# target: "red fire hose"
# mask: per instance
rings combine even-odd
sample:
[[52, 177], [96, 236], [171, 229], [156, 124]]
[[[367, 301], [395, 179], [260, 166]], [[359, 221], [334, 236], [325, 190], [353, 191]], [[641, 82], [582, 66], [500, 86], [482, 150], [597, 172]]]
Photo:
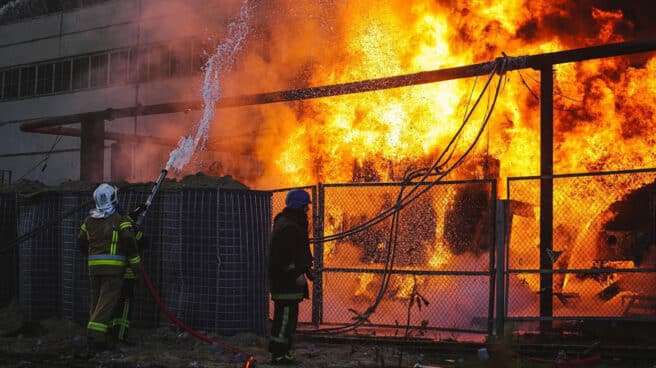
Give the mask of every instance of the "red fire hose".
[[216, 344], [236, 354], [240, 354], [247, 357], [243, 367], [247, 368], [251, 367], [251, 364], [255, 361], [253, 356], [237, 348], [225, 343], [209, 337], [191, 328], [174, 316], [172, 312], [166, 307], [159, 297], [153, 286], [152, 282], [142, 263], [140, 265], [141, 272], [145, 284], [154, 300], [171, 321], [177, 325], [180, 328], [186, 331], [193, 336], [201, 340], [211, 344]]
[[573, 360], [561, 362], [555, 362], [555, 368], [564, 368], [579, 367], [583, 367], [595, 365], [599, 364], [602, 360], [600, 355], [595, 355], [590, 357]]
[[555, 361], [551, 359], [535, 358], [529, 357], [521, 359], [523, 360], [543, 364], [553, 364], [554, 368], [567, 368], [582, 367], [593, 366], [598, 364], [602, 362], [601, 356], [597, 354], [592, 356], [578, 359], [563, 361]]

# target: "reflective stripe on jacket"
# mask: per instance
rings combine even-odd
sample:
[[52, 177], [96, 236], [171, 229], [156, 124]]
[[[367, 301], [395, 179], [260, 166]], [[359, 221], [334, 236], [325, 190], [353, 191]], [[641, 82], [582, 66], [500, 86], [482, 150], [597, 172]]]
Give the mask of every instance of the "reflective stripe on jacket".
[[126, 266], [129, 266], [135, 269], [139, 266], [140, 260], [136, 243], [135, 236], [132, 230], [132, 221], [126, 216], [121, 216], [117, 212], [105, 218], [99, 218], [87, 217], [82, 225], [80, 229], [79, 239], [86, 241], [88, 248], [88, 263], [90, 275], [108, 275], [123, 274]]

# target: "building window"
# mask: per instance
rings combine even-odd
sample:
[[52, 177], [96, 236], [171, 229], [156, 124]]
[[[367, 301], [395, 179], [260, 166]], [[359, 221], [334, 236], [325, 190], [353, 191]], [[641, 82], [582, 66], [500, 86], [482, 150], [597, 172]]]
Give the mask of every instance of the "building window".
[[13, 70], [9, 70], [4, 72], [4, 79], [3, 98], [5, 99], [14, 98], [18, 97], [19, 81], [19, 72], [18, 68]]
[[71, 61], [71, 60], [58, 62], [54, 64], [54, 91], [59, 92], [66, 91], [71, 89]]
[[53, 89], [53, 72], [54, 64], [46, 64], [44, 65], [39, 65], [37, 69], [37, 94], [47, 94], [52, 93]]
[[169, 68], [169, 55], [168, 46], [155, 46], [150, 49], [149, 64], [149, 80], [156, 80], [165, 78], [168, 76]]
[[148, 81], [149, 77], [148, 69], [149, 59], [149, 51], [147, 47], [140, 47], [139, 49], [130, 49], [130, 81], [135, 82], [143, 82]]
[[99, 87], [107, 85], [108, 73], [108, 54], [102, 54], [100, 55], [96, 55], [91, 57], [91, 66], [90, 87]]
[[124, 51], [115, 52], [110, 55], [110, 66], [109, 81], [111, 85], [118, 84], [127, 82], [128, 78], [129, 51], [126, 50]]
[[20, 89], [19, 91], [20, 97], [27, 97], [35, 95], [36, 77], [36, 66], [30, 66], [26, 67], [20, 69]]
[[191, 72], [192, 46], [190, 42], [181, 42], [174, 45], [171, 50], [171, 76], [175, 77], [182, 76], [188, 76]]
[[72, 88], [77, 89], [88, 88], [89, 84], [89, 57], [84, 57], [73, 60], [73, 69]]
[[0, 100], [55, 93], [111, 85], [158, 80], [167, 78], [194, 75], [198, 73], [204, 65], [209, 55], [207, 51], [212, 49], [209, 42], [190, 38], [177, 41], [171, 45], [158, 44], [153, 46], [147, 45], [137, 48], [125, 49], [51, 62], [47, 64], [34, 64], [3, 71], [0, 71]]

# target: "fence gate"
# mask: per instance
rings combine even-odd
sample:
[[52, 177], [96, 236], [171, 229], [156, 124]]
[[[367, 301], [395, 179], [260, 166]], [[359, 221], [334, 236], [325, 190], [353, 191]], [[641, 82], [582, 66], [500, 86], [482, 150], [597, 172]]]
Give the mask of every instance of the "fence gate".
[[[315, 264], [321, 271], [313, 286], [312, 303], [301, 303], [299, 321], [324, 326], [338, 326], [350, 323], [374, 302], [381, 286], [387, 257], [395, 257], [388, 286], [376, 311], [365, 325], [388, 333], [451, 337], [463, 333], [490, 334], [493, 325], [496, 182], [492, 180], [442, 182], [432, 186], [426, 185], [419, 186], [417, 192], [426, 191], [401, 211], [396, 247], [387, 248], [391, 222], [389, 218], [363, 231], [339, 240], [314, 244]], [[312, 192], [312, 233], [317, 238], [343, 232], [366, 221], [394, 204], [401, 187], [398, 183], [352, 183], [348, 184], [328, 184], [302, 188]], [[288, 189], [274, 191], [272, 198], [273, 216], [284, 207], [284, 197]]]

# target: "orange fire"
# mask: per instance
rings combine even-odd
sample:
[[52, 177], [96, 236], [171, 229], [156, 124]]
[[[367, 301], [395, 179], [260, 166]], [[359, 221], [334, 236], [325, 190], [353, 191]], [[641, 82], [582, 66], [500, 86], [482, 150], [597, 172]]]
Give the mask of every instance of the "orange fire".
[[[564, 1], [461, 1], [454, 7], [427, 0], [414, 2], [392, 1], [372, 7], [370, 2], [337, 1], [328, 5], [282, 1], [259, 10], [263, 19], [256, 30], [266, 29], [266, 37], [254, 37], [237, 71], [230, 76], [226, 90], [231, 94], [248, 93], [339, 83], [418, 72], [491, 60], [505, 52], [510, 55], [534, 54], [625, 40], [616, 30], [621, 26], [631, 28], [621, 11], [608, 11], [592, 8], [579, 15], [591, 23], [574, 38], [567, 23], [557, 28], [552, 23], [575, 17]], [[245, 131], [257, 132], [244, 142], [235, 142], [235, 152], [254, 155], [262, 165], [262, 171], [240, 178], [255, 187], [282, 187], [327, 182], [348, 182], [353, 180], [353, 164], [372, 164], [382, 181], [397, 179], [407, 165], [431, 160], [444, 148], [460, 123], [475, 80], [468, 79], [412, 87], [267, 106], [224, 113], [214, 125], [212, 133], [216, 140]], [[561, 65], [555, 67], [555, 111], [556, 137], [554, 157], [554, 172], [579, 172], [650, 166], [656, 160], [650, 149], [652, 140], [643, 133], [653, 131], [655, 58], [650, 55], [641, 59], [616, 58]], [[539, 103], [524, 85], [518, 72], [510, 72], [485, 137], [473, 155], [488, 153], [501, 161], [501, 176], [534, 175], [539, 172]], [[539, 93], [539, 74], [532, 70], [522, 70], [523, 77], [534, 92]], [[474, 118], [457, 149], [461, 154], [479, 128]], [[238, 173], [238, 167], [225, 167], [225, 172]], [[477, 87], [482, 86], [483, 78], [478, 78]]]
[[[619, 9], [586, 8], [577, 2], [516, 0], [512, 1], [476, 0], [445, 2], [429, 0], [408, 2], [400, 0], [373, 3], [365, 1], [302, 2], [283, 0], [259, 7], [255, 28], [257, 35], [247, 46], [242, 60], [228, 80], [226, 91], [231, 95], [333, 84], [426, 71], [493, 60], [504, 52], [515, 57], [620, 41], [637, 36], [633, 24]], [[484, 82], [484, 77], [388, 90], [220, 112], [212, 130], [214, 141], [246, 131], [254, 133], [230, 146], [234, 153], [254, 157], [262, 167], [238, 178], [256, 188], [286, 187], [324, 182], [349, 182], [355, 180], [354, 167], [368, 167], [377, 181], [397, 180], [409, 166], [423, 166], [439, 155], [462, 121], [465, 110]], [[656, 56], [650, 54], [631, 57], [603, 59], [555, 66], [554, 83], [554, 173], [614, 170], [656, 166], [653, 133], [656, 129]], [[500, 177], [539, 175], [539, 102], [533, 94], [539, 94], [539, 73], [533, 70], [507, 73], [492, 119], [471, 157], [489, 156], [500, 160]], [[625, 178], [618, 184], [625, 189], [600, 202], [596, 186], [563, 185], [556, 188], [555, 198], [576, 198], [577, 208], [571, 208], [566, 222], [554, 237], [554, 251], [566, 246], [559, 242], [571, 241], [580, 253], [586, 249], [583, 241], [577, 241], [575, 234], [592, 225], [613, 200], [651, 180], [645, 177]], [[459, 141], [454, 156], [462, 154], [478, 132], [487, 96]], [[526, 194], [536, 214], [531, 218], [514, 218], [524, 228], [535, 227], [539, 212], [537, 186], [531, 187]], [[439, 270], [451, 256], [442, 244], [435, 244], [426, 265]], [[522, 268], [539, 266], [534, 247], [540, 239], [520, 239], [528, 245]], [[239, 162], [223, 165], [224, 174], [240, 172]], [[363, 293], [374, 277], [362, 276], [358, 293]], [[342, 221], [335, 215], [336, 223], [326, 227], [327, 234], [338, 232]], [[537, 276], [525, 278], [534, 292], [539, 288]], [[375, 215], [380, 203], [360, 211]], [[405, 294], [412, 280], [405, 280], [399, 294]], [[457, 178], [474, 178], [476, 174], [459, 173]], [[327, 244], [328, 257], [335, 244]], [[440, 240], [441, 225], [435, 230]]]

